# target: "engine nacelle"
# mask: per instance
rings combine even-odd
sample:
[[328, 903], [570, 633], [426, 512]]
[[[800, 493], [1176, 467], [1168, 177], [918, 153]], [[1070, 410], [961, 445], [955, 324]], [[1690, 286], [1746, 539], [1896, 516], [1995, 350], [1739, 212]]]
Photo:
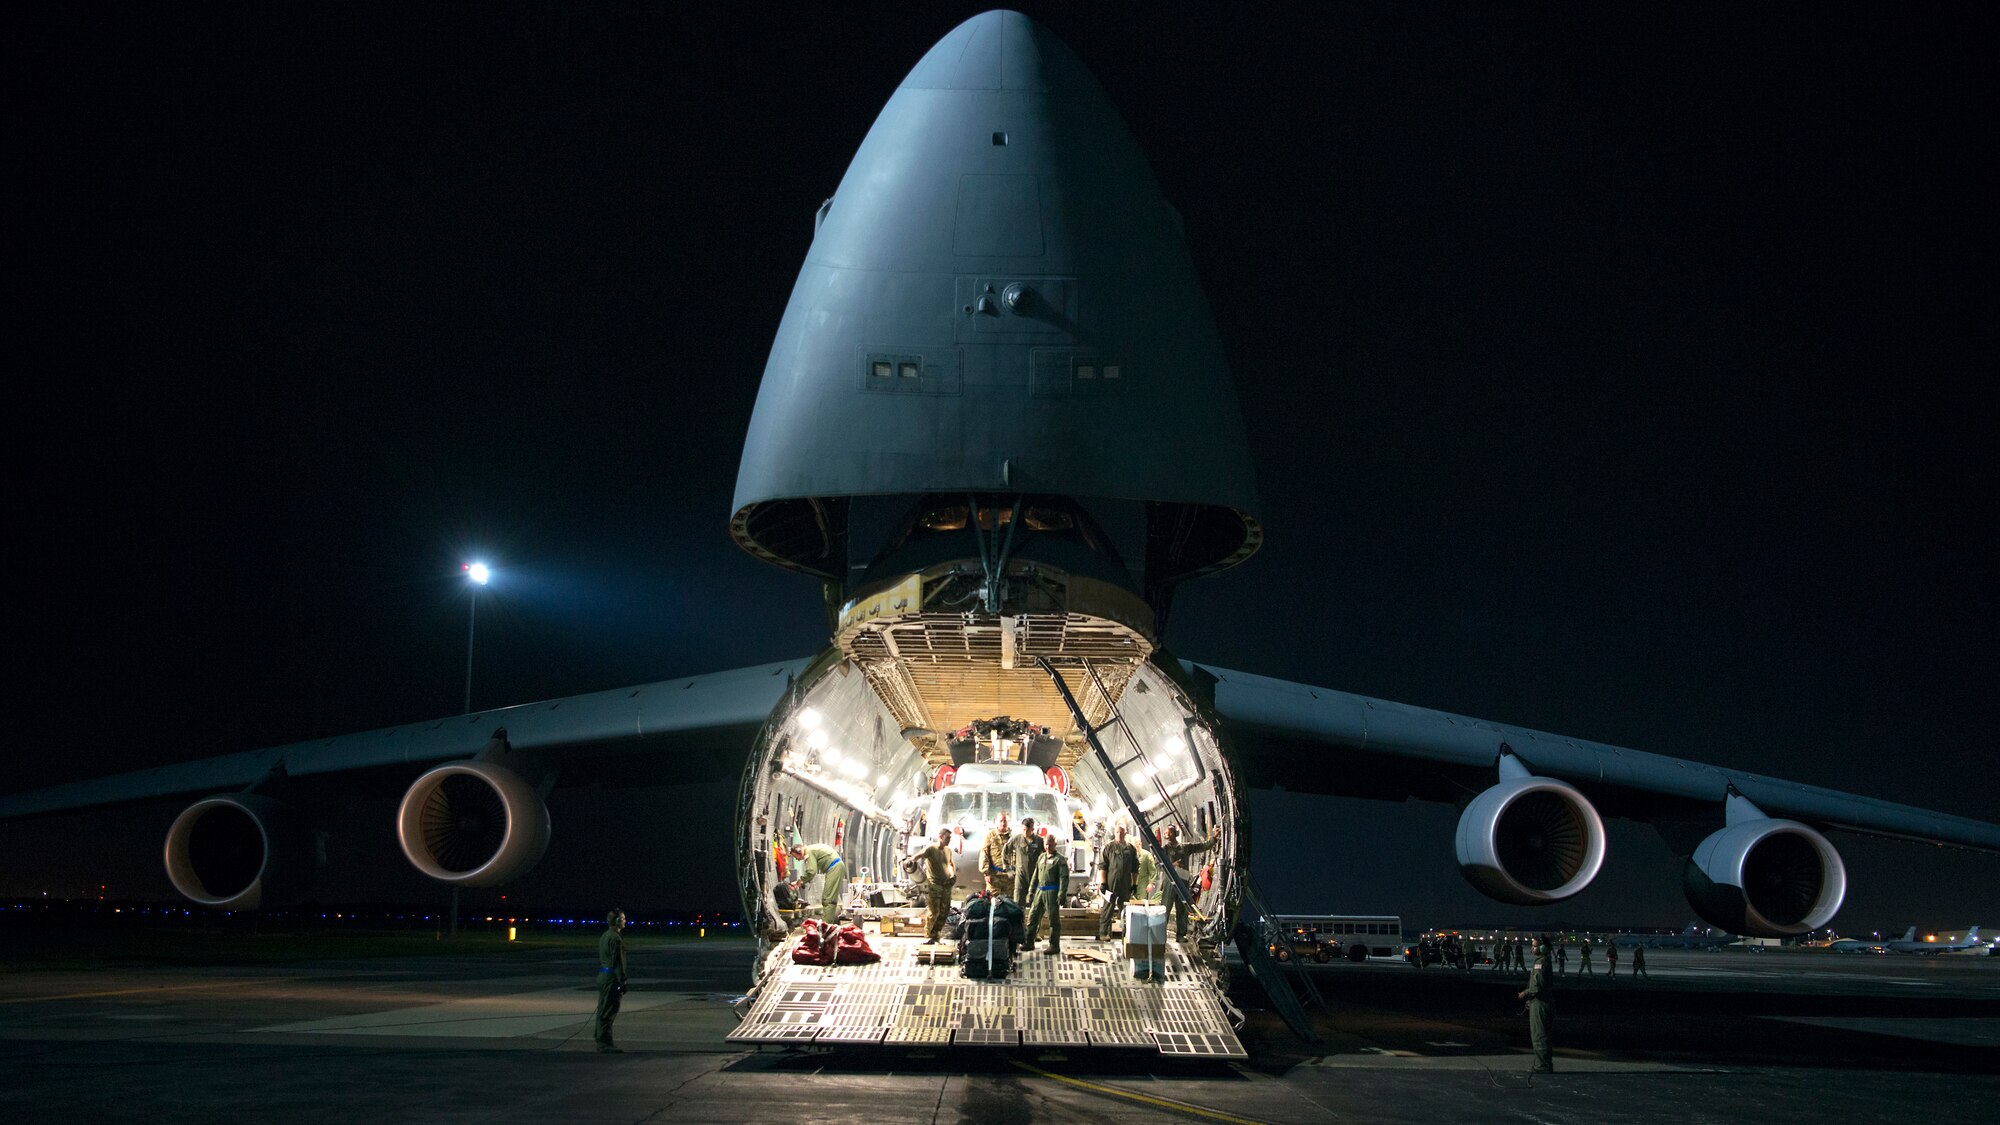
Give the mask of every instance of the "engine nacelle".
[[1836, 850], [1819, 832], [1799, 822], [1772, 818], [1741, 821], [1705, 838], [1685, 867], [1685, 892], [1690, 905], [1702, 919], [1733, 934], [1761, 937], [1782, 937], [1800, 934], [1824, 925], [1836, 913], [1844, 897], [1846, 882], [1844, 866]]
[[426, 772], [413, 783], [400, 804], [397, 820], [398, 839], [405, 856], [419, 871], [441, 882], [470, 887], [492, 886], [528, 872], [545, 853], [552, 833], [548, 807], [532, 785], [514, 771], [493, 763], [474, 759], [447, 763]]
[[1499, 901], [1523, 905], [1536, 905], [1561, 901], [1583, 890], [1597, 875], [1606, 855], [1606, 834], [1600, 815], [1583, 795], [1571, 785], [1549, 778], [1528, 776], [1503, 781], [1475, 797], [1462, 813], [1456, 831], [1456, 854], [1462, 873], [1480, 892]]
[[317, 834], [304, 816], [290, 806], [259, 794], [226, 794], [198, 801], [179, 815], [170, 827], [165, 844], [165, 864], [169, 879], [180, 894], [197, 904], [229, 910], [248, 909], [285, 903], [303, 895], [324, 866], [324, 854]]

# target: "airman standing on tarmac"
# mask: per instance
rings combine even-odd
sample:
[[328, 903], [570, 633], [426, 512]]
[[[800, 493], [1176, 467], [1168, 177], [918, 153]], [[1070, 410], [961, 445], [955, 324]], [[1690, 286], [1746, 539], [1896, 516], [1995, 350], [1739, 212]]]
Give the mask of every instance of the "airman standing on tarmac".
[[622, 931], [626, 924], [626, 916], [622, 911], [613, 909], [606, 917], [607, 930], [601, 936], [599, 945], [600, 965], [596, 976], [598, 995], [594, 1026], [594, 1036], [599, 1053], [622, 1053], [622, 1049], [616, 1046], [613, 1037], [613, 1024], [621, 1007], [622, 997], [627, 989], [627, 963]]
[[1555, 962], [1556, 972], [1558, 976], [1566, 974], [1567, 960], [1567, 942], [1559, 939], [1555, 951]]
[[1650, 981], [1650, 975], [1646, 967], [1644, 946], [1636, 946], [1633, 951], [1632, 966], [1632, 974], [1635, 978], [1643, 976]]
[[830, 923], [837, 921], [847, 877], [847, 870], [841, 857], [835, 849], [826, 845], [816, 843], [808, 845], [793, 845], [789, 852], [798, 864], [798, 884], [802, 891], [815, 875], [822, 876], [821, 905], [821, 922]]
[[1049, 942], [1047, 952], [1052, 955], [1060, 955], [1061, 921], [1061, 904], [1069, 875], [1068, 864], [1058, 840], [1052, 836], [1047, 838], [1044, 852], [1033, 868], [1033, 876], [1027, 884], [1034, 889], [1031, 909], [1026, 922], [1024, 952], [1032, 952], [1039, 934], [1041, 920], [1046, 913], [1049, 925]]
[[[1165, 829], [1165, 839], [1161, 850], [1182, 880], [1188, 882], [1190, 895], [1198, 894], [1198, 888], [1192, 886], [1193, 877], [1186, 868], [1188, 856], [1213, 849], [1219, 841], [1219, 826], [1212, 830], [1210, 838], [1199, 843], [1179, 844], [1177, 827], [1170, 825]], [[1162, 873], [1162, 901], [1169, 915], [1175, 919], [1176, 941], [1185, 941], [1188, 921], [1188, 903], [1180, 900], [1175, 888], [1176, 881], [1168, 871]]]
[[1617, 943], [1613, 940], [1607, 944], [1606, 957], [1606, 974], [1608, 978], [1615, 977], [1619, 957]]
[[1526, 1002], [1530, 1023], [1531, 1041], [1535, 1057], [1532, 1072], [1545, 1073], [1553, 1071], [1552, 1048], [1549, 1037], [1550, 999], [1552, 995], [1552, 978], [1548, 971], [1549, 956], [1546, 939], [1536, 941], [1534, 962], [1530, 970], [1526, 988], [1517, 994], [1517, 998]]
[[1593, 952], [1591, 939], [1586, 936], [1580, 940], [1580, 955], [1579, 976], [1593, 974], [1592, 957]]
[[1014, 883], [1013, 852], [1016, 839], [1011, 833], [1008, 814], [1000, 813], [994, 828], [989, 831], [982, 846], [979, 866], [989, 892], [995, 895], [1012, 898], [1015, 890]]
[[956, 866], [949, 847], [953, 833], [948, 829], [940, 832], [936, 841], [912, 858], [912, 864], [919, 868], [925, 879], [927, 902], [926, 944], [936, 944], [949, 911]]
[[1121, 824], [1115, 831], [1115, 839], [1104, 846], [1099, 861], [1100, 877], [1105, 899], [1097, 934], [1099, 941], [1109, 940], [1112, 923], [1134, 892], [1138, 865], [1136, 848], [1126, 839], [1127, 829]]

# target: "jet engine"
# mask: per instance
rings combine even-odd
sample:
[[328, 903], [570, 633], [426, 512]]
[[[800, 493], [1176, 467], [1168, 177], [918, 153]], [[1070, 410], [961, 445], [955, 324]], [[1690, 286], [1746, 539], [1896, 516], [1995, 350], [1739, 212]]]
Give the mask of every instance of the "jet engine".
[[552, 832], [548, 809], [533, 785], [513, 770], [491, 762], [474, 759], [447, 763], [426, 772], [411, 785], [400, 805], [397, 820], [399, 842], [406, 857], [420, 871], [436, 880], [461, 886], [480, 887], [503, 882], [529, 871], [545, 853]]
[[302, 895], [324, 866], [324, 852], [308, 819], [290, 806], [253, 792], [215, 796], [196, 802], [177, 817], [166, 835], [165, 862], [168, 877], [178, 892], [197, 904], [231, 910], [283, 904]]
[[1564, 782], [1542, 777], [1526, 776], [1505, 780], [1479, 794], [1463, 811], [1456, 832], [1456, 856], [1464, 876], [1482, 893], [1499, 901], [1524, 905], [1538, 905], [1563, 900], [1584, 889], [1597, 875], [1606, 854], [1606, 834], [1600, 815], [1580, 792]]
[[1685, 892], [1690, 905], [1703, 920], [1732, 933], [1759, 937], [1795, 936], [1823, 925], [1836, 913], [1844, 897], [1846, 882], [1844, 866], [1836, 850], [1818, 831], [1798, 822], [1770, 817], [1740, 821], [1710, 835], [1700, 843], [1685, 867]]

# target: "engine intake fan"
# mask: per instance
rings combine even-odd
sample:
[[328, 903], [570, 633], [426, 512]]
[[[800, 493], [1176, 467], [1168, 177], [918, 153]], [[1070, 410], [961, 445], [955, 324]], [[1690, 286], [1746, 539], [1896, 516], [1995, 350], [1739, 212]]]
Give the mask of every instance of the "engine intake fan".
[[503, 766], [477, 759], [447, 763], [430, 770], [413, 783], [400, 804], [397, 821], [399, 842], [406, 857], [420, 871], [438, 881], [466, 887], [492, 886], [528, 872], [544, 854], [551, 836], [551, 823], [545, 802], [524, 778]]
[[1685, 891], [1691, 907], [1707, 922], [1735, 934], [1760, 937], [1790, 937], [1825, 925], [1842, 905], [1846, 884], [1844, 865], [1836, 850], [1819, 832], [1799, 822], [1772, 818], [1743, 820], [1706, 837], [1685, 866]]
[[1572, 786], [1553, 779], [1529, 776], [1502, 781], [1473, 799], [1461, 815], [1456, 831], [1456, 854], [1462, 873], [1481, 893], [1499, 901], [1523, 905], [1536, 905], [1561, 901], [1585, 889], [1598, 873], [1606, 854], [1606, 832], [1599, 814], [1584, 796]]

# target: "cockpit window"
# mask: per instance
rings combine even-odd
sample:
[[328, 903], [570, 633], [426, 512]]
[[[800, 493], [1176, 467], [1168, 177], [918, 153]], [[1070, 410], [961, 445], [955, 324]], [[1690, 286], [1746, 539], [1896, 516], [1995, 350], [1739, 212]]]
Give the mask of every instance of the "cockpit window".
[[1038, 826], [1054, 826], [1057, 813], [1056, 801], [1053, 794], [1045, 793], [1023, 793], [1016, 796], [1016, 819], [1023, 817], [1031, 817], [1036, 821]]
[[983, 798], [984, 794], [974, 791], [944, 793], [940, 814], [945, 827], [965, 826], [986, 821]]

